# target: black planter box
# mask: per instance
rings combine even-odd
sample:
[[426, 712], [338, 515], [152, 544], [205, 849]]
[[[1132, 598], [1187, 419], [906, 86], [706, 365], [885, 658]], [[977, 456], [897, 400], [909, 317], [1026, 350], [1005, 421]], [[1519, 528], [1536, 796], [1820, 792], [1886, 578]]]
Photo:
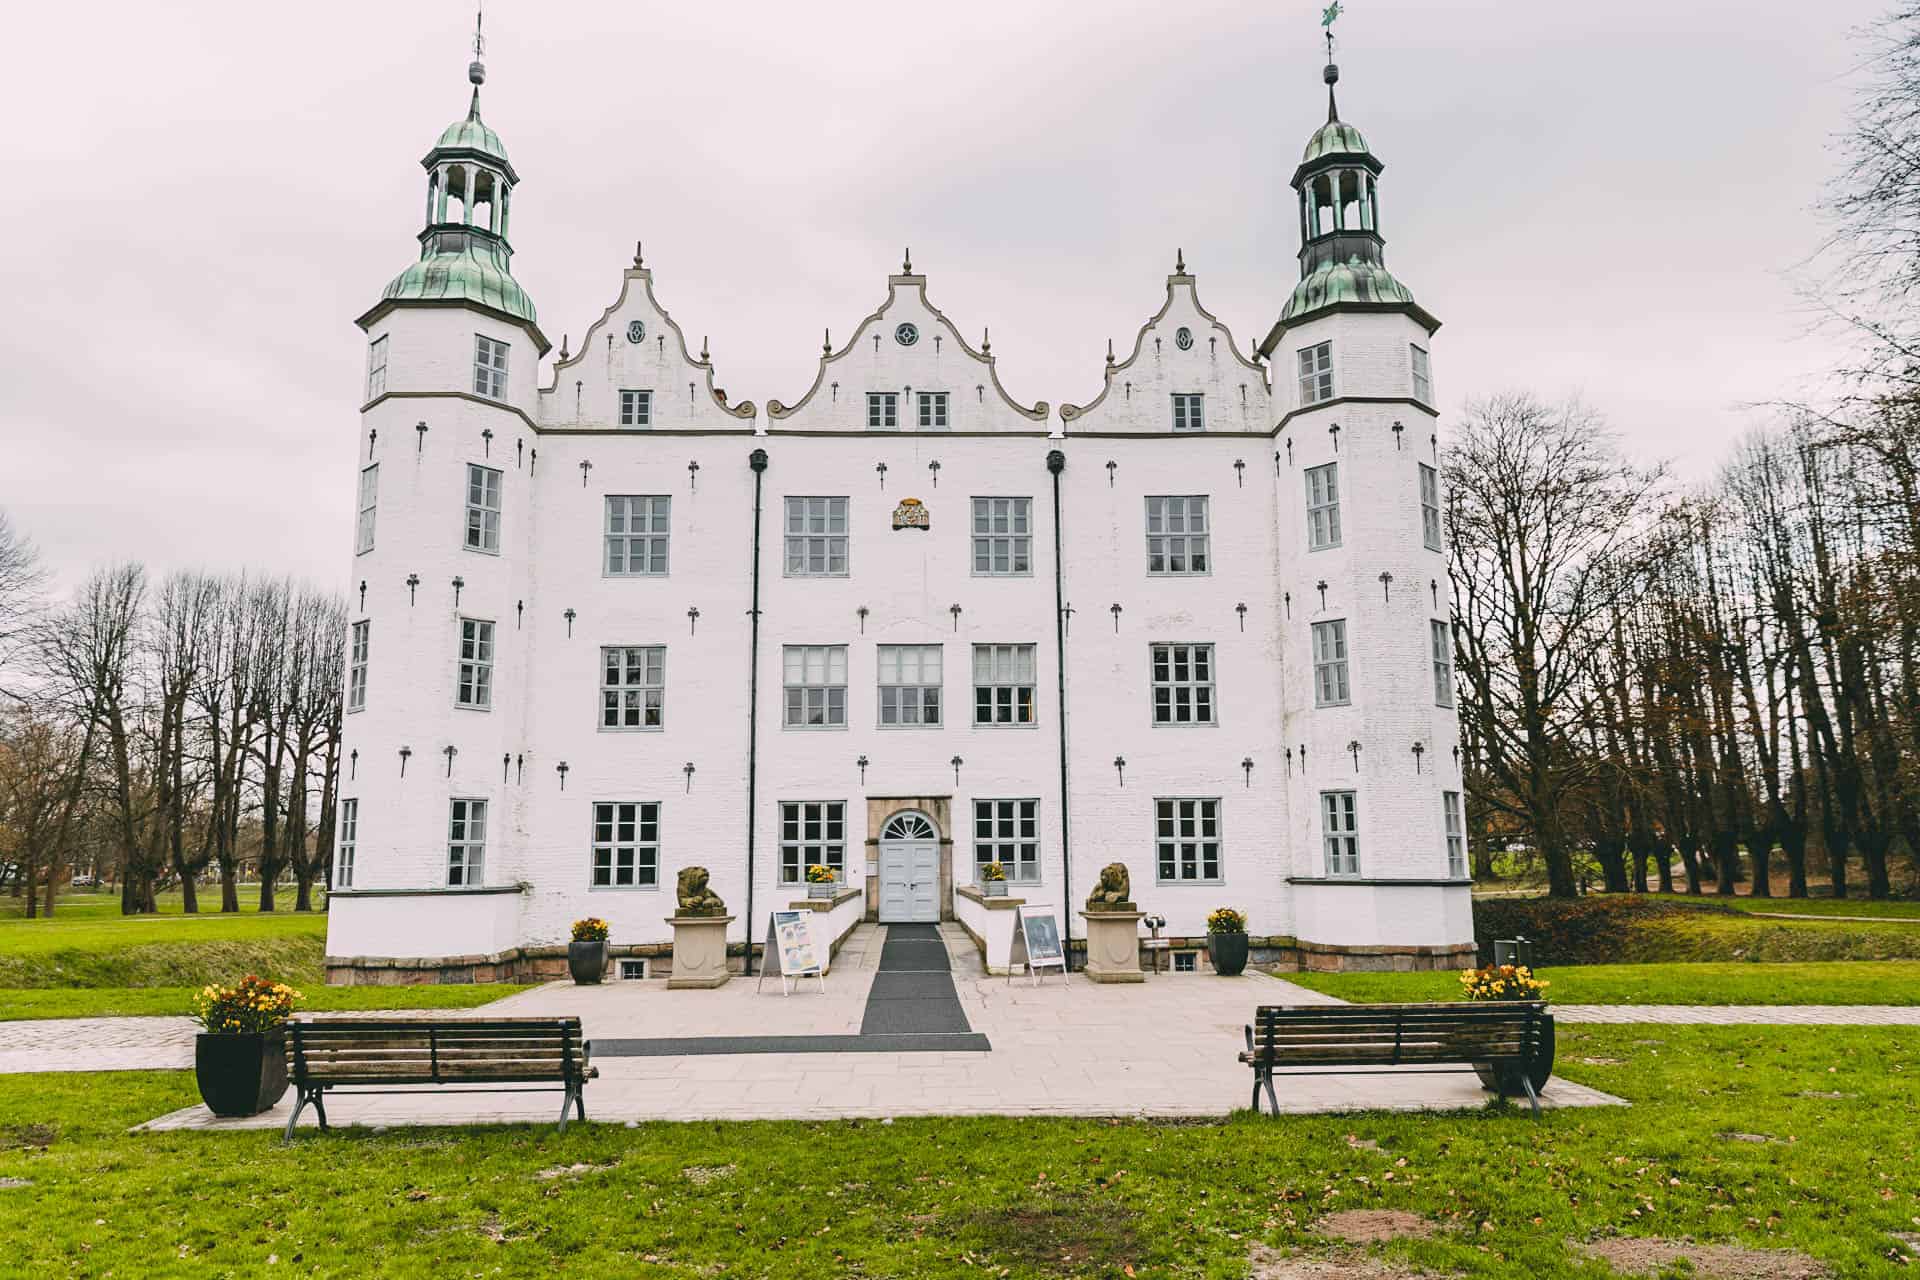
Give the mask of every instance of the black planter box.
[[1475, 1069], [1486, 1090], [1511, 1099], [1527, 1096], [1522, 1080], [1523, 1074], [1537, 1095], [1544, 1089], [1551, 1075], [1556, 1051], [1555, 1023], [1552, 1014], [1544, 1014], [1540, 1048], [1534, 1060], [1523, 1070], [1518, 1063], [1475, 1063]]
[[283, 1027], [257, 1034], [197, 1034], [195, 1049], [195, 1077], [204, 1102], [216, 1116], [234, 1117], [256, 1115], [273, 1107], [288, 1089], [288, 1078]]
[[568, 947], [568, 964], [571, 977], [578, 984], [601, 984], [607, 964], [608, 943], [604, 941], [571, 941]]
[[1244, 932], [1231, 933], [1209, 933], [1208, 938], [1208, 950], [1211, 962], [1216, 974], [1223, 976], [1238, 976], [1244, 971], [1249, 955], [1249, 936]]

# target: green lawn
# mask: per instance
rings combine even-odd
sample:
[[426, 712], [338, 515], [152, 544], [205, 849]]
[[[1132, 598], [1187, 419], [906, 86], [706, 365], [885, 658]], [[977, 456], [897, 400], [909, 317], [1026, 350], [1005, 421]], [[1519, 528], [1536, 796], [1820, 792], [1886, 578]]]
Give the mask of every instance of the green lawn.
[[[1550, 982], [1549, 998], [1567, 1004], [1817, 1005], [1826, 1004], [1920, 1005], [1920, 961], [1775, 963], [1722, 962], [1561, 966], [1539, 971], [1538, 976]], [[1456, 972], [1404, 973], [1278, 974], [1289, 981], [1354, 1002], [1369, 1003], [1459, 999], [1460, 985]]]
[[11, 1274], [150, 1277], [275, 1274], [311, 1276], [928, 1277], [1245, 1277], [1250, 1246], [1322, 1248], [1310, 1228], [1329, 1209], [1400, 1208], [1444, 1226], [1438, 1239], [1385, 1246], [1404, 1264], [1473, 1277], [1608, 1276], [1563, 1243], [1616, 1232], [1803, 1250], [1844, 1278], [1894, 1274], [1895, 1232], [1912, 1232], [1920, 1203], [1910, 1138], [1920, 1106], [1920, 1033], [1909, 1029], [1565, 1027], [1559, 1032], [1563, 1074], [1629, 1098], [1634, 1106], [1526, 1116], [1524, 1108], [1443, 1116], [1371, 1114], [1179, 1124], [1114, 1121], [960, 1119], [899, 1122], [587, 1125], [557, 1136], [549, 1126], [307, 1135], [284, 1147], [274, 1133], [129, 1135], [127, 1126], [194, 1100], [188, 1073], [0, 1076], [0, 1233]]
[[1861, 897], [1842, 899], [1819, 897], [1796, 899], [1782, 897], [1758, 898], [1747, 896], [1724, 897], [1708, 894], [1699, 896], [1650, 894], [1648, 900], [1714, 904], [1749, 913], [1778, 913], [1798, 915], [1849, 916], [1896, 920], [1902, 919], [1920, 921], [1920, 901], [1873, 901]]
[[[115, 988], [0, 988], [0, 1022], [25, 1019], [150, 1015], [184, 1015], [190, 1013], [197, 987], [159, 986]], [[526, 985], [501, 984], [373, 986], [339, 987], [313, 981], [300, 986], [299, 1011], [389, 1010], [394, 1009], [470, 1009], [527, 989]]]

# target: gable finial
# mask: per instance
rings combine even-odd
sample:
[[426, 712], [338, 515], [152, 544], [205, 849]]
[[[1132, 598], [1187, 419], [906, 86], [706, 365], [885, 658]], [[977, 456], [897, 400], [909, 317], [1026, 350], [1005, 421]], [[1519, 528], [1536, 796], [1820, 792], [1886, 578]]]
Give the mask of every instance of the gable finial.
[[983, 333], [982, 354], [990, 353], [991, 349], [990, 331], [990, 327], [983, 327]]
[[911, 259], [911, 251], [909, 246], [904, 252], [902, 274], [907, 275], [913, 274], [913, 269]]
[[701, 355], [701, 359], [702, 363], [710, 363], [710, 358], [708, 344], [708, 336], [703, 334], [703, 339]]
[[644, 268], [643, 247], [643, 242], [636, 239], [636, 247], [633, 259], [633, 266], [636, 270]]
[[823, 329], [823, 355], [831, 355], [831, 350], [830, 329]]
[[569, 356], [569, 338], [567, 334], [563, 333], [563, 339], [558, 358], [560, 362], [565, 362]]
[[1113, 341], [1110, 336], [1107, 345], [1106, 362], [1108, 366], [1112, 366], [1115, 362], [1115, 355]]
[[1183, 249], [1177, 249], [1176, 254], [1176, 260], [1175, 275], [1186, 275], [1186, 267], [1184, 261], [1184, 254]]

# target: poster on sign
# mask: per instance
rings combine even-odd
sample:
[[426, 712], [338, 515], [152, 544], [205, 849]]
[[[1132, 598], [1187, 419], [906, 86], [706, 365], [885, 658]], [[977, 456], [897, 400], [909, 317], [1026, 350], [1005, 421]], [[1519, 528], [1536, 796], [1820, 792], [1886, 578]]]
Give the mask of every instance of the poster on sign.
[[814, 930], [814, 912], [788, 910], [772, 912], [762, 954], [762, 967], [756, 983], [756, 992], [769, 974], [781, 977], [783, 993], [789, 995], [801, 977], [813, 975], [824, 993], [824, 966]]
[[1024, 967], [1035, 986], [1039, 983], [1041, 969], [1058, 968], [1065, 983], [1067, 979], [1067, 967], [1058, 920], [1050, 908], [1016, 907], [1008, 975], [1009, 984], [1017, 968]]

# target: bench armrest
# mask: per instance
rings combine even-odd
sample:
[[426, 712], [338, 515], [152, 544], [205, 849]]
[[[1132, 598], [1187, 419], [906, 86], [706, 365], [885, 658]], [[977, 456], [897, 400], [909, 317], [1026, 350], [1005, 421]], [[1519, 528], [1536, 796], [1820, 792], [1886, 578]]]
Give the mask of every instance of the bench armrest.
[[1246, 1024], [1244, 1028], [1245, 1041], [1247, 1051], [1250, 1055], [1254, 1049], [1254, 1030], [1252, 1024]]

